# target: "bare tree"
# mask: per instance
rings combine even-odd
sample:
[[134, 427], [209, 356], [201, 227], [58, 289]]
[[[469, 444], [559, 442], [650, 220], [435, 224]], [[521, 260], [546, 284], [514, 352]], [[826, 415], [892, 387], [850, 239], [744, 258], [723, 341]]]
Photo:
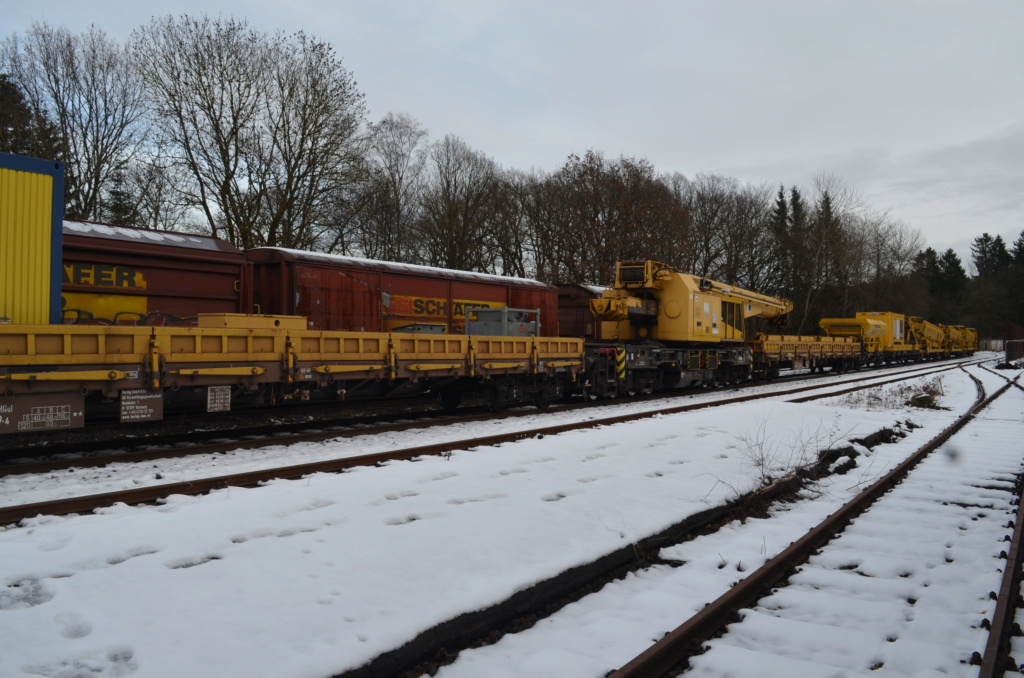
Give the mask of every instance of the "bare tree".
[[260, 34], [243, 21], [169, 16], [155, 19], [134, 34], [133, 53], [160, 129], [174, 149], [174, 159], [192, 179], [181, 191], [189, 204], [203, 213], [210, 232], [244, 248], [265, 245], [333, 249], [346, 238], [346, 209], [361, 163], [357, 132], [364, 116], [363, 97], [330, 46], [300, 33], [290, 36]]
[[496, 261], [495, 253], [488, 240], [491, 230], [495, 199], [500, 179], [499, 168], [493, 160], [467, 146], [464, 141], [451, 134], [431, 147], [428, 163], [428, 179], [421, 201], [423, 210], [420, 226], [422, 245], [421, 253], [426, 264], [462, 270], [493, 272]]
[[110, 190], [113, 177], [133, 158], [144, 139], [145, 129], [140, 120], [144, 112], [142, 93], [126, 50], [94, 26], [77, 36], [67, 30], [36, 22], [20, 40], [17, 35], [9, 36], [3, 43], [2, 56], [3, 68], [11, 74], [35, 110], [51, 112], [57, 123], [65, 155], [65, 215], [72, 219], [101, 219], [104, 192]]
[[779, 267], [780, 263], [775, 255], [773, 236], [771, 231], [772, 189], [766, 184], [747, 184], [738, 188], [732, 198], [733, 205], [729, 211], [723, 239], [730, 254], [725, 258], [726, 264], [723, 272], [726, 280], [734, 282], [747, 289], [766, 292], [774, 289], [778, 285], [780, 274]]
[[493, 211], [490, 232], [488, 240], [495, 256], [494, 272], [500, 275], [523, 277], [534, 274], [534, 260], [529, 248], [527, 205], [530, 179], [522, 172], [511, 170], [500, 173], [494, 196]]
[[734, 179], [714, 174], [701, 173], [697, 175], [689, 184], [687, 194], [687, 202], [690, 214], [690, 245], [693, 255], [692, 274], [714, 278], [725, 277], [726, 244], [723, 238], [726, 228], [726, 223], [733, 218], [730, 213], [734, 206], [733, 196], [737, 189], [738, 182]]
[[649, 161], [623, 157], [611, 162], [597, 151], [590, 150], [582, 156], [570, 155], [564, 166], [550, 176], [532, 179], [526, 200], [527, 231], [539, 277], [548, 282], [583, 282], [605, 285], [612, 283], [616, 261], [650, 258], [681, 267], [687, 257], [686, 236], [688, 225], [687, 211], [667, 180], [656, 175]]
[[860, 267], [862, 274], [860, 303], [865, 307], [860, 309], [887, 310], [919, 314], [928, 312], [914, 295], [914, 290], [908, 289], [908, 282], [912, 277], [917, 256], [923, 248], [923, 239], [919, 231], [902, 222], [891, 220], [886, 214], [867, 212], [856, 221], [857, 232], [863, 245]]
[[537, 172], [524, 177], [523, 209], [526, 245], [534, 264], [533, 274], [537, 279], [554, 284], [566, 282], [598, 282], [598, 280], [575, 276], [568, 262], [574, 262], [580, 253], [573, 250], [565, 235], [571, 230], [572, 219], [562, 202], [562, 186], [556, 177]]
[[380, 122], [368, 126], [366, 150], [367, 174], [362, 188], [361, 209], [358, 220], [358, 235], [360, 251], [366, 256], [377, 259], [410, 262], [415, 261], [418, 253], [415, 228], [420, 215], [420, 200], [423, 187], [423, 170], [426, 159], [425, 141], [428, 132], [409, 115], [388, 113]]
[[198, 221], [198, 215], [182, 197], [178, 187], [188, 182], [189, 177], [179, 165], [168, 158], [166, 149], [161, 143], [153, 143], [128, 164], [124, 171], [127, 192], [134, 198], [138, 221], [137, 225], [154, 229], [177, 230], [200, 233], [204, 231], [204, 225]]

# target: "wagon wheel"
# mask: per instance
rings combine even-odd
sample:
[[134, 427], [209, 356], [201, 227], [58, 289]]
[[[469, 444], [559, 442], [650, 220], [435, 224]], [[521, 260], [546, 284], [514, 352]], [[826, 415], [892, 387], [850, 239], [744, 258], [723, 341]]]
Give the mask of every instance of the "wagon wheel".
[[489, 410], [494, 413], [506, 412], [510, 404], [510, 386], [506, 384], [496, 383], [490, 383], [485, 389], [485, 400]]

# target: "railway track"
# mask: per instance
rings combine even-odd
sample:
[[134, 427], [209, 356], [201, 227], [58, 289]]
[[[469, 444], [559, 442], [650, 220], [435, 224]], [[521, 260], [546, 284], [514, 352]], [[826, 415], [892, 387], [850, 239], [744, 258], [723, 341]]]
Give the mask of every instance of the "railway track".
[[[91, 511], [118, 503], [133, 505], [160, 501], [172, 495], [197, 495], [230, 487], [252, 487], [271, 480], [300, 478], [315, 473], [334, 473], [357, 467], [449, 453], [455, 450], [489, 446], [602, 426], [609, 426], [643, 419], [747, 402], [758, 399], [789, 396], [829, 388], [818, 383], [779, 391], [762, 392], [655, 409], [557, 424], [368, 454], [363, 454], [177, 482], [171, 482], [129, 489], [4, 507], [0, 507], [0, 525], [6, 525], [39, 515], [64, 515]], [[169, 457], [222, 452], [232, 450], [319, 441], [431, 427], [438, 424], [435, 420], [343, 430], [320, 430], [275, 435], [253, 440], [237, 440], [207, 443], [185, 448], [169, 448], [118, 454], [113, 456], [51, 461], [35, 464], [13, 465], [0, 469], [0, 477], [14, 473], [50, 473], [63, 469], [100, 466], [114, 462], [138, 462]], [[912, 371], [880, 380], [880, 375], [866, 376], [844, 382], [844, 388], [795, 399], [794, 402], [830, 397], [869, 387], [875, 387], [954, 369], [955, 365]], [[494, 414], [443, 419], [443, 425], [494, 421]], [[595, 403], [580, 403], [559, 408], [564, 411], [593, 409]], [[534, 415], [532, 410], [497, 415], [502, 419]], [[856, 382], [861, 386], [845, 387]]]
[[[1015, 384], [1007, 384], [985, 400], [981, 400], [966, 414], [941, 434], [810, 532], [635, 658], [610, 675], [614, 678], [633, 678], [675, 675], [693, 661], [699, 666], [701, 675], [731, 675], [736, 670], [737, 654], [729, 655], [730, 648], [743, 647], [744, 639], [729, 642], [730, 634], [742, 635], [741, 609], [756, 607], [745, 615], [786, 618], [786, 607], [796, 598], [771, 588], [789, 576], [788, 586], [814, 586], [815, 573], [808, 574], [817, 559], [826, 562], [821, 567], [835, 571], [846, 570], [863, 577], [876, 577], [870, 566], [862, 568], [855, 554], [839, 555], [838, 559], [849, 558], [851, 563], [837, 567], [833, 548], [825, 545], [842, 534], [855, 518], [862, 534], [877, 528], [872, 525], [898, 523], [903, 518], [880, 509], [873, 523], [862, 524], [878, 501], [901, 482], [905, 493], [911, 484], [907, 477], [921, 462], [945, 444]], [[997, 597], [997, 608], [989, 618], [974, 620], [980, 626], [991, 627], [990, 639], [983, 659], [979, 652], [972, 659], [972, 663], [981, 663], [981, 678], [1001, 675], [1007, 666], [1008, 636], [1019, 589], [1023, 509], [1018, 509], [1017, 518], [1006, 525], [1015, 527], [1000, 593]], [[1008, 469], [986, 470], [1004, 478], [997, 488], [980, 487], [1010, 494], [1013, 499], [1005, 498], [1001, 505], [1021, 504], [1020, 454], [1011, 455]], [[758, 654], [762, 675], [782, 675], [768, 665], [772, 660], [771, 652], [763, 649]], [[902, 561], [907, 578], [919, 564], [920, 553], [914, 553], [911, 545], [909, 557]], [[778, 660], [783, 672], [800, 671], [798, 659], [790, 657]], [[925, 479], [923, 493], [942, 493], [944, 488], [934, 486], [935, 479]], [[987, 517], [986, 511], [998, 510], [998, 503], [983, 505], [974, 520]], [[844, 668], [877, 671], [886, 663], [880, 659], [871, 665]], [[904, 665], [893, 668], [896, 673], [927, 668]], [[854, 639], [861, 636], [854, 622], [848, 632]], [[988, 478], [971, 476], [967, 484], [985, 482]], [[723, 637], [707, 646], [703, 644], [710, 638], [725, 633]], [[929, 531], [926, 538], [932, 540], [944, 538]], [[870, 554], [873, 549], [861, 542], [859, 548]], [[1012, 484], [1004, 480], [1008, 474], [1016, 477]], [[893, 632], [886, 640], [895, 642], [899, 639]], [[918, 600], [909, 597], [908, 606], [912, 607]], [[946, 562], [954, 562], [947, 551]], [[817, 578], [819, 586], [826, 577]], [[950, 550], [953, 542], [944, 544]]]
[[[517, 662], [532, 654], [539, 655], [555, 645], [544, 643], [548, 635], [560, 640], [554, 641], [566, 657], [578, 657], [578, 653], [601, 654], [598, 649], [614, 644], [610, 634], [601, 633], [603, 624], [599, 621], [602, 615], [614, 620], [609, 627], [621, 627], [626, 637], [634, 630], [636, 611], [630, 607], [640, 598], [648, 601], [640, 606], [652, 612], [691, 608], [697, 613], [681, 626], [613, 674], [601, 666], [600, 659], [590, 662], [580, 661], [575, 663], [580, 675], [649, 676], [675, 676], [693, 656], [700, 654], [707, 638], [728, 630], [740, 628], [740, 609], [756, 605], [755, 601], [770, 592], [772, 585], [801, 568], [800, 559], [820, 548], [821, 544], [836, 535], [842, 524], [852, 519], [854, 514], [865, 509], [860, 504], [869, 498], [882, 495], [920, 459], [928, 458], [929, 450], [934, 450], [963, 426], [968, 425], [1008, 389], [1008, 384], [983, 403], [981, 395], [971, 410], [895, 470], [859, 495], [856, 500], [836, 511], [833, 517], [807, 533], [807, 537], [795, 541], [793, 545], [752, 574], [740, 574], [738, 579], [729, 585], [719, 576], [722, 590], [729, 589], [721, 598], [705, 606], [704, 592], [711, 583], [706, 572], [699, 569], [709, 561], [721, 559], [719, 568], [744, 573], [752, 568], [743, 566], [744, 562], [758, 561], [757, 551], [732, 550], [727, 536], [702, 538], [701, 545], [686, 549], [670, 548], [660, 550], [660, 564], [656, 559], [651, 571], [661, 570], [662, 574], [653, 573], [647, 583], [638, 583], [629, 588], [625, 583], [607, 587], [589, 600], [571, 606], [561, 618], [545, 619], [548, 623], [530, 629], [523, 634], [523, 638], [469, 651], [467, 661], [458, 661], [450, 667], [444, 667], [435, 674], [440, 678], [448, 678], [478, 675], [508, 676], [516, 675]], [[969, 496], [982, 497], [977, 501], [981, 506], [946, 507], [946, 511], [959, 510], [965, 515], [964, 522], [981, 521], [984, 528], [998, 532], [1007, 522], [999, 518], [999, 505], [1007, 506], [1019, 500], [1011, 495], [1020, 492], [1019, 475], [1020, 455], [1013, 444], [1006, 445], [1004, 440], [1002, 467], [992, 464], [996, 470], [978, 479], [965, 473], [961, 482], [975, 486], [967, 488]], [[1017, 598], [1019, 569], [1014, 563], [1020, 542], [1021, 510], [1017, 509], [1018, 519], [1010, 521], [1007, 527], [1017, 527], [1012, 544], [1006, 549], [1010, 559], [1003, 568], [1007, 573], [999, 594], [999, 610], [987, 613], [991, 608], [983, 601], [988, 589], [981, 590], [977, 610], [987, 610], [971, 620], [974, 627], [987, 626], [991, 620], [992, 632], [981, 672], [982, 678], [1002, 674], [1002, 668], [1017, 667], [1008, 656], [1006, 635], [998, 639], [997, 629], [1012, 629], [1012, 612], [1002, 612], [1004, 601], [1015, 602]], [[777, 676], [832, 674], [852, 667], [830, 665], [818, 667], [793, 661], [774, 669], [768, 656], [762, 661], [748, 654], [744, 659], [725, 662], [720, 670], [702, 664], [699, 675], [744, 675]], [[954, 551], [950, 542], [943, 545], [944, 537], [932, 531], [927, 531], [928, 546], [935, 550], [938, 539], [939, 565], [930, 564], [921, 557], [905, 565], [899, 576], [909, 578], [915, 569], [929, 574], [932, 567], [955, 567], [949, 563], [955, 560], [969, 561], [971, 546], [962, 541]], [[841, 559], [839, 571], [851, 575], [862, 587], [870, 585], [877, 572], [872, 573], [870, 564], [860, 569], [855, 557], [861, 550], [871, 550], [858, 541], [849, 562]], [[815, 638], [812, 626], [810, 631], [793, 630], [791, 636], [775, 639], [781, 648], [802, 648], [806, 656], [826, 654], [830, 648], [841, 658], [845, 651], [831, 647], [814, 649], [800, 644], [799, 637]], [[854, 668], [854, 673], [879, 671], [879, 675], [905, 675], [923, 667], [917, 667], [913, 670], [897, 666], [895, 660], [887, 671], [884, 657], [878, 661]], [[824, 625], [841, 626], [843, 616], [857, 617], [861, 609], [855, 608], [846, 616], [840, 608], [818, 622]], [[862, 640], [864, 645], [888, 647], [887, 643], [875, 639], [882, 631], [876, 623]], [[922, 584], [931, 601], [943, 594], [941, 570], [937, 572], [935, 589], [929, 589], [930, 580]], [[912, 518], [904, 512], [882, 518], [882, 529], [906, 522]], [[922, 493], [927, 501], [934, 501], [935, 496], [950, 496], [944, 487], [930, 486]], [[651, 638], [662, 635], [655, 623], [644, 626], [649, 630], [632, 632], [633, 637], [649, 634]], [[928, 602], [922, 602], [917, 609], [925, 623], [930, 620]], [[909, 610], [914, 610], [917, 594], [908, 594], [908, 601], [900, 601]], [[587, 637], [565, 627], [595, 628]], [[772, 616], [758, 628], [773, 629], [776, 622], [783, 624]], [[976, 574], [968, 568], [969, 576], [954, 582], [954, 590]], [[653, 606], [649, 602], [652, 597], [669, 599], [663, 605]], [[974, 437], [979, 429], [984, 430], [985, 424], [975, 424], [975, 428], [963, 434]], [[900, 632], [893, 632], [885, 639], [892, 643], [898, 643]], [[750, 531], [771, 533], [769, 528], [752, 525]], [[987, 549], [996, 548], [995, 555], [1000, 547], [995, 546], [1001, 533], [991, 540]], [[1016, 409], [1010, 408], [1010, 417], [1019, 417], [1019, 402]], [[990, 415], [996, 419], [1007, 416], [1003, 405], [1003, 412]], [[998, 668], [990, 673], [984, 666], [992, 663]], [[992, 573], [999, 572], [997, 561], [990, 566]], [[979, 654], [971, 659], [972, 663], [983, 663]], [[820, 581], [816, 581], [817, 586], [827, 592], [827, 586]], [[946, 455], [938, 455], [940, 465], [944, 463]], [[895, 567], [887, 562], [883, 555], [883, 567]], [[354, 672], [345, 676], [374, 675]], [[998, 577], [993, 573], [989, 578], [993, 583]], [[850, 638], [861, 639], [851, 631]], [[966, 623], [962, 631], [970, 633]], [[935, 630], [932, 634], [940, 634], [944, 631]], [[857, 526], [863, 522], [862, 518], [856, 521]], [[414, 671], [407, 675], [422, 675]], [[617, 587], [628, 590], [609, 590]], [[692, 567], [687, 561], [694, 560]], [[908, 584], [900, 587], [910, 589]], [[679, 600], [670, 600], [677, 595]], [[804, 534], [802, 529], [796, 535]], [[645, 591], [648, 586], [654, 590]], [[965, 661], [970, 652], [964, 655]]]
[[[491, 653], [483, 655], [488, 659], [475, 658], [461, 667], [458, 663], [449, 671], [447, 666], [439, 669], [432, 659], [401, 676], [418, 676], [428, 673], [443, 678], [451, 676], [498, 675], [502, 676], [515, 675], [515, 669], [506, 668], [516, 652], [541, 654], [550, 646], [544, 642], [545, 633], [552, 631], [551, 627], [539, 624], [532, 628], [533, 638], [508, 645], [498, 644]], [[632, 561], [635, 569], [644, 570], [650, 566], [666, 569], [679, 568], [677, 578], [686, 578], [686, 567], [682, 561], [663, 560], [657, 554], [664, 551], [666, 545], [687, 539], [691, 534], [716, 530], [715, 523], [721, 521], [727, 522], [743, 513], [743, 507], [732, 507], [739, 510], [734, 512], [705, 514], [690, 521], [673, 533], [663, 533], [634, 545], [632, 554], [619, 554], [625, 560]], [[687, 624], [687, 628], [678, 646], [670, 642], [670, 647], [683, 648], [682, 655], [673, 657], [661, 665], [658, 657], [641, 659], [641, 667], [631, 666], [623, 670], [622, 676], [645, 675], [675, 675], [666, 671], [685, 661], [687, 651], [691, 653], [699, 646], [700, 638], [716, 633], [714, 628], [736, 618], [736, 605], [743, 605], [738, 597], [735, 605], [713, 603]], [[972, 410], [916, 453], [913, 457], [862, 494], [866, 496], [881, 494], [904, 470], [913, 466], [915, 459], [919, 459], [971, 419], [982, 403], [979, 383], [979, 397]], [[389, 664], [389, 658], [383, 656], [376, 665], [341, 674], [345, 678], [362, 678], [366, 676], [387, 675], [396, 668], [396, 664]], [[766, 584], [751, 579], [749, 584], [744, 581], [731, 589], [729, 595], [741, 597], [745, 600], [752, 600], [764, 592]], [[575, 610], [567, 615], [566, 625], [579, 625], [589, 629], [600, 625], [593, 614], [590, 618]], [[609, 602], [604, 612], [629, 628], [630, 617], [627, 609], [625, 620], [618, 617], [625, 611], [617, 605], [616, 593], [612, 592], [608, 596], [613, 602]], [[574, 652], [587, 652], [583, 647], [595, 648], [608, 639], [603, 637], [580, 638], [580, 647], [567, 647], [563, 650], [567, 655], [576, 656]], [[610, 578], [587, 582], [585, 588], [587, 593], [601, 588], [602, 584], [621, 581], [628, 575], [620, 570]], [[777, 568], [774, 574], [779, 578], [792, 570], [792, 565], [786, 557], [775, 559]], [[835, 524], [830, 521], [811, 532], [824, 538], [834, 532]], [[487, 651], [496, 640], [493, 636], [484, 642], [476, 638], [464, 647], [477, 647], [482, 644]], [[775, 496], [762, 497], [763, 501], [782, 500], [793, 495], [783, 492]], [[512, 633], [518, 633], [523, 625], [521, 621], [503, 628]], [[571, 605], [580, 597], [575, 594], [558, 604]], [[527, 627], [547, 617], [546, 610], [538, 618], [527, 622]], [[444, 655], [456, 654], [459, 650], [453, 647], [445, 647]], [[591, 664], [584, 672], [594, 671], [594, 675], [604, 673]], [[748, 668], [748, 672], [741, 671], [732, 675], [760, 675]], [[695, 578], [699, 582], [706, 578], [698, 573]], [[648, 672], [651, 660], [657, 665]], [[491, 619], [491, 629], [497, 626]], [[739, 571], [745, 571], [740, 562]], [[443, 664], [449, 659], [442, 659], [439, 663]]]
[[[496, 415], [486, 411], [486, 407], [466, 408], [456, 415], [426, 408], [420, 402], [420, 407], [397, 413], [274, 423], [245, 426], [231, 430], [208, 430], [136, 438], [118, 443], [107, 440], [67, 443], [56, 446], [5, 449], [1, 454], [0, 477], [16, 474], [44, 474], [68, 469], [97, 468], [113, 463], [135, 463], [169, 458], [219, 453], [243, 449], [250, 449], [426, 428], [438, 425], [476, 423], [533, 416], [538, 413], [532, 408], [511, 411]], [[911, 375], [928, 374], [953, 369], [956, 365], [929, 365], [900, 370], [894, 379], [898, 381]], [[548, 412], [566, 412], [607, 407], [611, 400], [556, 405], [549, 408]], [[794, 381], [809, 380], [816, 383], [774, 393], [778, 395], [797, 394], [821, 389], [822, 376], [794, 377]], [[631, 402], [662, 401], [692, 396], [693, 391], [680, 391], [640, 397]], [[887, 375], [869, 374], [842, 381], [855, 386], [831, 394], [837, 395], [858, 390], [865, 381], [880, 379]], [[720, 400], [723, 405], [766, 396], [751, 395]], [[663, 412], [687, 411], [683, 409], [667, 408]], [[45, 455], [44, 461], [33, 460], [39, 454]], [[826, 396], [807, 396], [803, 401]], [[750, 383], [740, 389], [762, 385]], [[125, 449], [113, 449], [119, 444], [125, 444]], [[878, 384], [893, 383], [891, 379]]]

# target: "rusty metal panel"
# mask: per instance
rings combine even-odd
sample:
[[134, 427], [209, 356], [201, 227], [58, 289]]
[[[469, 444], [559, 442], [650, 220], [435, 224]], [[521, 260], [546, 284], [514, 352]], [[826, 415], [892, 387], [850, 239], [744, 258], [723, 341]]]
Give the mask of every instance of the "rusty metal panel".
[[403, 326], [427, 323], [443, 323], [451, 334], [464, 334], [465, 311], [475, 306], [490, 307], [511, 306], [542, 309], [542, 334], [553, 335], [557, 329], [557, 289], [533, 280], [274, 248], [257, 248], [246, 253], [254, 267], [254, 301], [262, 313], [299, 315], [309, 318], [311, 329], [373, 332], [400, 331]]
[[68, 221], [63, 224], [62, 296], [61, 301], [63, 322], [89, 324], [195, 325], [195, 316], [202, 313], [251, 313], [251, 267], [242, 251], [216, 238], [94, 223]]
[[63, 393], [23, 394], [0, 399], [0, 434], [11, 433], [23, 433], [73, 428], [80, 428], [84, 426], [84, 396], [77, 392]]
[[63, 163], [0, 153], [0, 322], [39, 324], [59, 322], [59, 311], [61, 231], [60, 226], [63, 215]]
[[558, 311], [558, 321], [557, 336], [572, 337], [583, 337], [591, 340], [595, 339], [596, 322], [590, 307], [590, 301], [600, 297], [604, 288], [594, 286], [575, 284], [558, 285], [558, 295], [557, 299]]

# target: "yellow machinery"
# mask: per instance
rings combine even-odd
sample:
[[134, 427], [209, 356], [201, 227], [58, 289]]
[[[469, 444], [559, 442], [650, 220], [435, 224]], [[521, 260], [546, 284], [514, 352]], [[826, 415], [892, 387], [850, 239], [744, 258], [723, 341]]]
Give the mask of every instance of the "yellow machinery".
[[873, 318], [861, 317], [859, 315], [855, 318], [830, 318], [822, 319], [819, 324], [825, 330], [827, 335], [831, 337], [847, 337], [854, 338], [865, 344], [865, 351], [868, 344], [873, 346], [878, 344], [887, 331], [888, 327], [884, 322]]
[[745, 339], [744, 319], [763, 316], [780, 324], [793, 307], [791, 302], [680, 272], [665, 264], [648, 260], [619, 262], [614, 287], [602, 293], [602, 298], [591, 300], [591, 309], [596, 319], [600, 321], [599, 339], [610, 341], [628, 341], [651, 340], [668, 344], [737, 342], [742, 343]]
[[858, 337], [861, 342], [865, 361], [877, 364], [884, 363], [905, 362], [920, 359], [925, 347], [920, 346], [915, 336], [914, 325], [905, 315], [891, 312], [858, 312], [855, 318], [828, 318], [820, 320], [820, 325], [831, 337]]
[[666, 264], [650, 260], [618, 262], [614, 286], [591, 301], [591, 310], [597, 323], [595, 341], [586, 344], [587, 369], [582, 386], [586, 397], [610, 397], [655, 391], [674, 386], [741, 382], [760, 370], [755, 353], [757, 349], [747, 343], [745, 319], [762, 316], [781, 326], [793, 307], [791, 302], [678, 271]]
[[937, 358], [948, 352], [945, 347], [946, 337], [942, 327], [918, 317], [907, 316], [908, 338], [911, 342], [916, 344], [923, 357], [930, 358]]
[[971, 355], [977, 350], [978, 344], [977, 331], [973, 328], [969, 328], [958, 325], [951, 326], [947, 325], [938, 325], [942, 335], [941, 343], [944, 351], [949, 355], [956, 356]]

